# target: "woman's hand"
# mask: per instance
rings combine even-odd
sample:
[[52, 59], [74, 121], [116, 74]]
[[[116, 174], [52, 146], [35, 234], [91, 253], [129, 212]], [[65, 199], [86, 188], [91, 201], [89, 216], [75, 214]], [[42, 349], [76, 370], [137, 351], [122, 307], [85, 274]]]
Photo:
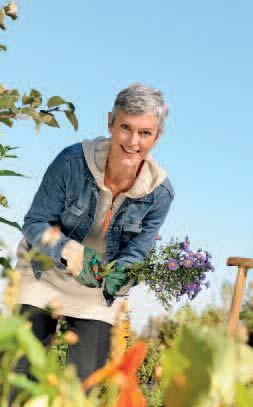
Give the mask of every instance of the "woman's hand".
[[62, 258], [66, 260], [67, 262], [67, 269], [69, 273], [75, 277], [77, 277], [80, 273], [83, 267], [83, 260], [84, 246], [76, 241], [74, 240], [70, 240], [64, 245], [61, 255], [62, 253]]

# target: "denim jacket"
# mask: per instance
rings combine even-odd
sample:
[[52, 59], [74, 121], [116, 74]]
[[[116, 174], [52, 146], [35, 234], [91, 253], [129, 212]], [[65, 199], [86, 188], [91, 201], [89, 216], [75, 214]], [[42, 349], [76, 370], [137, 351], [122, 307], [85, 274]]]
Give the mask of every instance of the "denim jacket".
[[[92, 227], [99, 194], [99, 188], [92, 174], [87, 165], [83, 152], [81, 143], [77, 143], [63, 149], [48, 167], [44, 175], [38, 190], [35, 195], [30, 208], [24, 219], [22, 231], [30, 250], [35, 245], [39, 245], [42, 253], [51, 257], [58, 268], [63, 270], [67, 268], [61, 261], [61, 252], [64, 245], [71, 239], [82, 242]], [[155, 236], [163, 223], [168, 212], [171, 203], [174, 197], [174, 192], [170, 182], [167, 178], [150, 193], [140, 198], [135, 199], [127, 197], [112, 218], [107, 234], [106, 257], [106, 263], [115, 260], [120, 264], [130, 265], [136, 262], [141, 262], [155, 243]], [[47, 228], [54, 225], [60, 226], [61, 232], [60, 238], [54, 246], [41, 245], [41, 239], [44, 232]], [[32, 261], [32, 267], [36, 278], [40, 278], [41, 270], [39, 261]]]

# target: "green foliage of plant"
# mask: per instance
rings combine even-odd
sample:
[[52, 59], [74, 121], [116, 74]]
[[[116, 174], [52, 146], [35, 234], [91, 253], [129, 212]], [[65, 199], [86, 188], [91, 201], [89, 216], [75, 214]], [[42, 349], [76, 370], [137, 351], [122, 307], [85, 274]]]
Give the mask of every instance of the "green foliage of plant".
[[148, 407], [162, 407], [164, 406], [163, 401], [163, 393], [160, 385], [159, 384], [155, 384], [152, 386], [151, 386], [148, 384], [142, 384], [141, 387], [143, 394], [146, 399], [148, 403]]
[[58, 322], [55, 337], [52, 345], [49, 351], [55, 353], [59, 363], [62, 367], [65, 365], [67, 349], [68, 346], [66, 341], [64, 337], [64, 334], [67, 330], [68, 329], [66, 320], [62, 319], [61, 318]]
[[170, 320], [168, 317], [161, 322], [159, 330], [158, 337], [162, 344], [163, 344], [168, 347], [171, 347], [173, 342], [175, 338], [179, 327], [179, 323], [173, 320]]
[[[25, 117], [30, 118], [35, 122], [36, 129], [39, 130], [42, 124], [45, 124], [52, 127], [60, 127], [58, 122], [55, 117], [54, 112], [63, 112], [66, 116], [76, 131], [78, 128], [78, 122], [74, 112], [75, 112], [74, 104], [61, 98], [62, 97], [56, 96], [50, 97], [47, 102], [47, 109], [41, 108], [43, 98], [41, 94], [38, 90], [34, 89], [31, 90], [29, 95], [23, 95], [21, 98], [20, 92], [16, 89], [7, 89], [4, 85], [0, 85], [0, 123], [1, 123], [9, 127], [13, 126], [15, 120]], [[65, 105], [66, 108], [60, 110], [60, 105]]]
[[[187, 325], [183, 325], [170, 350], [164, 351], [163, 358], [163, 363], [164, 373], [163, 378], [164, 400], [165, 406], [170, 406], [173, 399], [173, 407], [184, 407], [188, 406], [201, 407], [212, 407], [217, 405], [228, 406], [233, 406], [237, 395], [235, 390], [238, 382], [243, 386], [252, 382], [252, 373], [253, 351], [245, 345], [241, 345], [233, 341], [221, 327], [211, 327], [203, 326], [198, 323], [194, 323]], [[241, 375], [244, 370], [245, 376]]]
[[[38, 89], [32, 89], [29, 94], [21, 95], [18, 89], [9, 89], [4, 85], [0, 83], [0, 126], [4, 125], [11, 128], [18, 119], [23, 118], [29, 118], [34, 121], [37, 132], [43, 124], [53, 127], [60, 127], [58, 121], [55, 116], [55, 112], [63, 112], [76, 131], [78, 130], [78, 121], [75, 114], [75, 107], [72, 102], [66, 100], [59, 96], [53, 96], [48, 99], [46, 103], [47, 108], [42, 108], [43, 97]], [[5, 21], [8, 17], [15, 21], [18, 9], [15, 1], [11, 1], [0, 9], [0, 29], [5, 30], [6, 28]], [[9, 153], [18, 148], [0, 143], [0, 160], [12, 158], [17, 158], [17, 154]], [[39, 253], [38, 247], [34, 249], [29, 255], [34, 256], [33, 260], [38, 260], [42, 262], [44, 269], [50, 268], [49, 259]], [[2, 275], [5, 275], [8, 268], [11, 268], [10, 259], [2, 256], [0, 259], [0, 272], [2, 268]], [[16, 171], [0, 168], [0, 176], [9, 176], [28, 177]], [[14, 228], [21, 230], [21, 225], [0, 215], [0, 222]], [[0, 207], [5, 208], [9, 208], [7, 197], [0, 193]], [[1, 44], [0, 50], [6, 50], [5, 46]]]
[[150, 339], [147, 341], [149, 346], [147, 355], [138, 373], [138, 377], [140, 385], [144, 395], [148, 401], [150, 406], [154, 407], [158, 407], [162, 406], [163, 399], [161, 389], [156, 377], [155, 378], [155, 373], [157, 368], [160, 364], [161, 354], [161, 350], [160, 343], [158, 339]]
[[252, 407], [253, 405], [253, 387], [251, 386], [245, 386], [239, 383], [238, 384], [236, 390], [236, 407]]
[[[57, 406], [61, 407], [65, 405], [75, 407], [84, 406], [86, 398], [81, 389], [81, 384], [76, 374], [75, 368], [72, 366], [63, 367], [59, 362], [56, 352], [47, 352], [38, 339], [32, 334], [30, 325], [26, 320], [24, 315], [20, 316], [14, 315], [9, 318], [0, 317], [0, 354], [1, 362], [0, 367], [0, 403], [1, 407], [7, 407], [11, 386], [16, 386], [19, 390], [16, 400], [20, 403], [27, 401], [30, 397], [47, 396], [50, 405], [58, 400]], [[26, 356], [30, 363], [30, 377], [20, 374], [13, 373], [13, 369], [21, 356]]]

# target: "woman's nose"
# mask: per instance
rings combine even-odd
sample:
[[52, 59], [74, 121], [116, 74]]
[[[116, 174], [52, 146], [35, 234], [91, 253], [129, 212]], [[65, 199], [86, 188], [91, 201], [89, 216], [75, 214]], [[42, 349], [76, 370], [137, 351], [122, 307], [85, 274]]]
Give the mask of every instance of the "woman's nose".
[[138, 132], [137, 131], [133, 131], [131, 135], [130, 140], [131, 145], [138, 145], [139, 143], [139, 137], [140, 137]]

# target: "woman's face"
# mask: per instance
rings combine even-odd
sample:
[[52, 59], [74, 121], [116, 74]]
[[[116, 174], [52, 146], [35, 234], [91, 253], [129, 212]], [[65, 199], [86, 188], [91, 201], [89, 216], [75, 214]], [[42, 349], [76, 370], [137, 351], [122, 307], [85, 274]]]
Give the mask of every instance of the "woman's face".
[[120, 110], [118, 110], [115, 116], [115, 120], [112, 126], [110, 124], [111, 113], [108, 114], [108, 128], [112, 137], [112, 141], [110, 153], [111, 157], [115, 157], [120, 158], [125, 165], [131, 165], [135, 164], [138, 165], [145, 157], [154, 145], [158, 137], [158, 129], [157, 116], [152, 113], [147, 113], [136, 116], [129, 115]]

